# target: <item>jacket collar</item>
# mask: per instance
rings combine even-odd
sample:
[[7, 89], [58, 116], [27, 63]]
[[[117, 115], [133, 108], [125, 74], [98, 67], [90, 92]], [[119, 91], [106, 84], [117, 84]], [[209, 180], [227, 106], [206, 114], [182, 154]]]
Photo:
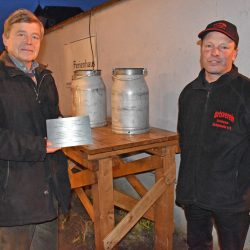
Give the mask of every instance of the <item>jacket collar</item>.
[[[21, 75], [26, 74], [16, 66], [10, 58], [10, 57], [6, 51], [3, 51], [0, 57], [0, 61], [3, 63], [6, 68], [7, 71], [10, 76], [11, 76]], [[38, 74], [45, 72], [47, 73], [51, 73], [51, 71], [47, 69], [46, 70], [46, 66], [41, 64], [38, 64], [38, 68], [37, 66], [35, 70], [39, 73]]]
[[13, 67], [11, 68], [15, 67], [14, 63], [13, 63], [8, 55], [9, 54], [5, 51], [3, 51], [0, 57], [0, 59], [6, 67]]
[[[228, 72], [221, 76], [219, 79], [212, 83], [212, 88], [216, 88], [226, 84], [228, 84], [234, 79], [238, 76], [238, 68], [233, 64], [231, 71]], [[204, 83], [205, 81], [205, 71], [206, 70], [202, 69], [199, 74], [196, 80], [196, 81], [193, 82], [192, 87], [194, 89], [206, 89], [206, 87]]]

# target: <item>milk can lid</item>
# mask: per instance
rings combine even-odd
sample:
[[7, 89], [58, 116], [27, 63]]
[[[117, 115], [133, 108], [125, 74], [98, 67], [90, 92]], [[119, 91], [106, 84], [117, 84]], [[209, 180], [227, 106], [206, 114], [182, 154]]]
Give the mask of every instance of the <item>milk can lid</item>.
[[113, 70], [113, 75], [145, 75], [147, 72], [148, 71], [144, 68], [116, 68], [114, 69]]
[[73, 78], [85, 77], [90, 76], [100, 76], [101, 74], [101, 70], [76, 70], [75, 69]]

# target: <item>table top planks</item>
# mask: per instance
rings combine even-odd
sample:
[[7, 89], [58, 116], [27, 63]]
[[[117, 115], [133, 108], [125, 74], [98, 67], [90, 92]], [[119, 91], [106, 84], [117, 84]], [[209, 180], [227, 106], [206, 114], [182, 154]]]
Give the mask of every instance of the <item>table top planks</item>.
[[111, 125], [107, 125], [107, 126], [95, 128], [92, 129], [92, 137], [93, 143], [88, 145], [79, 146], [75, 148], [79, 150], [89, 155], [90, 155], [125, 149], [128, 148], [135, 147], [163, 142], [174, 141], [178, 140], [178, 133], [151, 127], [149, 132], [140, 134], [119, 134], [112, 132]]

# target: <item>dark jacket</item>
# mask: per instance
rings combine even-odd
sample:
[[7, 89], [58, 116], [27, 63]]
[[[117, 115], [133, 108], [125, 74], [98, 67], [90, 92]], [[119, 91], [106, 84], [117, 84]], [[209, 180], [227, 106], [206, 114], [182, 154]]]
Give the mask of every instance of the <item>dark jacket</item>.
[[238, 73], [238, 69], [233, 65], [233, 69], [228, 73], [220, 77], [217, 81], [212, 84], [205, 84], [204, 75], [204, 70], [201, 71], [197, 79], [186, 86], [182, 92], [179, 99], [179, 111], [178, 130], [180, 135], [181, 160], [177, 186], [177, 195], [176, 199], [177, 203], [182, 205], [195, 204], [201, 207], [216, 210], [222, 209], [236, 211], [240, 211], [249, 209], [249, 205], [250, 183], [250, 80], [246, 77]]
[[0, 226], [6, 226], [19, 225], [42, 222], [56, 218], [57, 214], [57, 210], [53, 203], [53, 195], [57, 198], [63, 211], [67, 212], [68, 208], [70, 189], [67, 171], [67, 161], [61, 150], [51, 154], [46, 154], [46, 145], [45, 141], [46, 133], [46, 119], [57, 118], [60, 114], [58, 106], [58, 96], [56, 87], [50, 71], [42, 67], [36, 68], [37, 86], [31, 79], [15, 66], [5, 52], [0, 56]]

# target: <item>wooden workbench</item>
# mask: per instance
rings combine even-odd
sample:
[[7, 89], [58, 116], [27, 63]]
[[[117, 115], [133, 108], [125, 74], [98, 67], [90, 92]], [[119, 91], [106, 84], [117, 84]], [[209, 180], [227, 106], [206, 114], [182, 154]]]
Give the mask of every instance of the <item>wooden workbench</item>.
[[[177, 133], [151, 127], [148, 133], [133, 135], [117, 134], [113, 133], [110, 126], [92, 129], [93, 144], [85, 146], [77, 147], [65, 148], [64, 151], [70, 161], [76, 164], [69, 164], [69, 175], [72, 189], [74, 189], [87, 211], [94, 224], [95, 240], [96, 249], [113, 249], [118, 243], [142, 217], [144, 217], [154, 222], [155, 238], [155, 249], [172, 249], [174, 224], [173, 214], [174, 208], [174, 187], [176, 167], [175, 164], [175, 155], [178, 145], [178, 138]], [[141, 198], [139, 201], [126, 194], [119, 192], [113, 188], [113, 179], [119, 177], [126, 177], [128, 181], [134, 188]], [[137, 178], [135, 174], [146, 172], [153, 171], [155, 175], [155, 183], [148, 191]], [[114, 210], [114, 206], [120, 207], [130, 212], [115, 226]], [[124, 156], [141, 153], [142, 152], [148, 153], [148, 157], [129, 162], [124, 161]], [[91, 197], [85, 193], [85, 187], [91, 187]]]

